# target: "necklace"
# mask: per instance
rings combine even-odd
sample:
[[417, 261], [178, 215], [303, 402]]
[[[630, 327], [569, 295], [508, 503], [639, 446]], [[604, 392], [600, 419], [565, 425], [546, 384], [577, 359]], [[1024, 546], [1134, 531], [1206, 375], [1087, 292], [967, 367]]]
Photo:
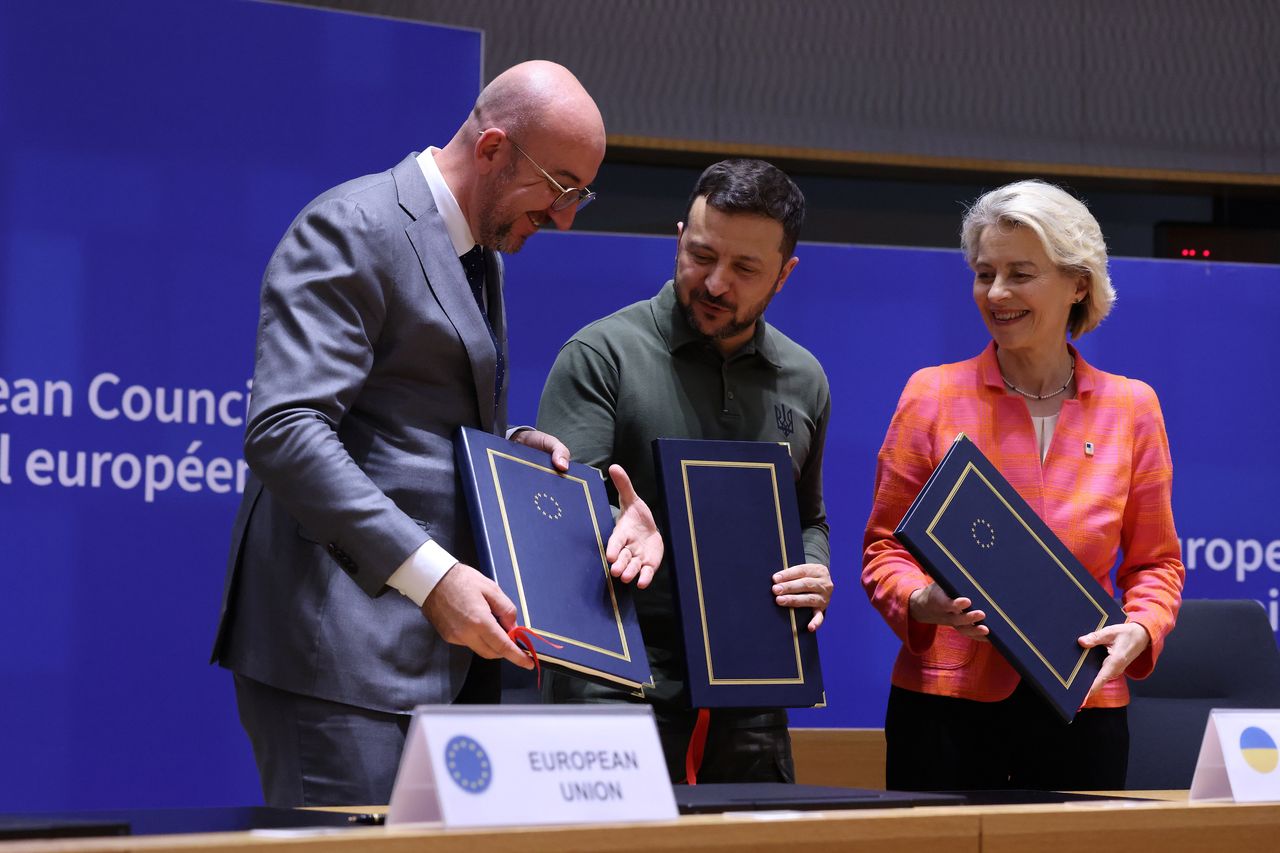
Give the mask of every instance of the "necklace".
[[1038, 400], [1043, 400], [1055, 397], [1063, 393], [1069, 386], [1074, 378], [1075, 366], [1074, 357], [1071, 362], [1071, 366], [1069, 375], [1067, 379], [1061, 387], [1055, 391], [1043, 395], [1039, 394], [1030, 393], [1019, 388], [1009, 381], [1004, 375], [1002, 370], [1000, 371], [1002, 380], [1008, 389], [1013, 391], [1018, 394], [1031, 399]]

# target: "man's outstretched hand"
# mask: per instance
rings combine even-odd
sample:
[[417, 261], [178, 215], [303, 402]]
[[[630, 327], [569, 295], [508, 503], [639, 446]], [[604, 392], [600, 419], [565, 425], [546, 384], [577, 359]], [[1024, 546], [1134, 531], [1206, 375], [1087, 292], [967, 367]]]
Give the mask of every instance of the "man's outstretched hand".
[[606, 557], [609, 561], [612, 575], [625, 583], [635, 580], [638, 589], [647, 588], [662, 560], [664, 546], [652, 514], [647, 505], [635, 492], [629, 477], [620, 465], [610, 465], [608, 472], [619, 496], [619, 514], [606, 548]]

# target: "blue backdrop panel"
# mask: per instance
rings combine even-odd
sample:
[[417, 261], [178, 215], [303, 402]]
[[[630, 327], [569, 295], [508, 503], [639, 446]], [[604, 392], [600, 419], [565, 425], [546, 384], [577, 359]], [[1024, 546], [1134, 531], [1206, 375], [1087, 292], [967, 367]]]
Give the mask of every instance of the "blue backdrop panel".
[[4, 538], [4, 594], [0, 599], [0, 677], [6, 684], [0, 710], [0, 801], [4, 810], [260, 802], [247, 742], [238, 725], [228, 673], [207, 666], [232, 516], [261, 275], [273, 245], [304, 202], [341, 180], [388, 168], [412, 150], [446, 141], [470, 108], [480, 83], [480, 34], [270, 4], [229, 0], [117, 0], [111, 3], [8, 0], [0, 6], [0, 535]]
[[[221, 589], [228, 531], [237, 499], [241, 433], [262, 269], [275, 242], [302, 203], [340, 180], [389, 167], [412, 148], [443, 143], [468, 110], [481, 81], [479, 34], [236, 0], [119, 0], [113, 3], [8, 0], [0, 8], [0, 531], [4, 539], [4, 594], [0, 599], [0, 675], [7, 685], [0, 709], [0, 801], [6, 810], [245, 803], [260, 799], [246, 741], [237, 723], [228, 675], [206, 664]], [[1280, 593], [1280, 530], [1272, 506], [1280, 455], [1272, 366], [1280, 361], [1280, 272], [1276, 268], [1117, 260], [1117, 312], [1080, 347], [1098, 367], [1150, 381], [1163, 400], [1175, 461], [1175, 511], [1187, 553], [1190, 596], [1258, 598], [1275, 614]], [[794, 714], [796, 723], [879, 726], [896, 642], [866, 602], [856, 579], [877, 451], [903, 383], [920, 366], [970, 357], [987, 341], [959, 252], [802, 244], [800, 265], [768, 317], [822, 359], [831, 379], [834, 405], [826, 472], [837, 594], [821, 637], [829, 708]], [[585, 323], [654, 293], [674, 267], [674, 238], [548, 233], [508, 260], [513, 422], [532, 422], [543, 379], [561, 343]]]
[[[1117, 258], [1112, 271], [1119, 297], [1113, 316], [1079, 343], [1083, 355], [1101, 369], [1146, 380], [1161, 397], [1175, 463], [1174, 514], [1188, 554], [1188, 597], [1254, 597], [1270, 607], [1274, 629], [1280, 586], [1280, 524], [1274, 512], [1280, 445], [1274, 440], [1280, 416], [1272, 365], [1279, 364], [1280, 268]], [[972, 276], [958, 251], [800, 244], [798, 267], [766, 316], [822, 360], [832, 385], [833, 411], [824, 470], [836, 592], [820, 640], [829, 707], [792, 713], [793, 724], [834, 726], [880, 726], [897, 641], [865, 599], [859, 583], [862, 532], [870, 510], [876, 456], [903, 385], [916, 368], [977, 355], [989, 339], [971, 297]], [[561, 343], [585, 322], [654, 293], [673, 271], [675, 238], [537, 234], [520, 254], [508, 259], [512, 360], [511, 422], [533, 420], [542, 381]]]

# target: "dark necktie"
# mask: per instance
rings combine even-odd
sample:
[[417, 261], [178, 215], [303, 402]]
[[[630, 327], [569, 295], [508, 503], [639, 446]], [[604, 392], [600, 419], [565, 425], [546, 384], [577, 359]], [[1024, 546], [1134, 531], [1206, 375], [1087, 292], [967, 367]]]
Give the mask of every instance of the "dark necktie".
[[473, 296], [484, 320], [496, 353], [496, 362], [494, 400], [496, 407], [503, 385], [505, 368], [503, 355], [485, 307], [484, 298], [485, 276], [485, 266], [482, 247], [477, 245], [459, 258], [464, 270]]

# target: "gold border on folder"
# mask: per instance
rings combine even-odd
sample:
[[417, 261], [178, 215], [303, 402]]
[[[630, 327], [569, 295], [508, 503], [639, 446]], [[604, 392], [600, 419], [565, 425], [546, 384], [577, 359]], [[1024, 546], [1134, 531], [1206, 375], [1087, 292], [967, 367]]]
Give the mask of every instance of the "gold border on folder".
[[1064, 677], [1032, 642], [977, 579], [949, 550], [934, 533], [934, 529], [950, 505], [956, 494], [971, 473], [978, 477], [982, 482], [1054, 562], [1063, 573], [1100, 613], [1100, 619], [1093, 631], [1105, 626], [1107, 613], [1091, 594], [1067, 568], [1044, 542], [973, 463], [968, 462], [937, 512], [926, 529], [928, 535], [938, 547], [991, 604], [996, 611], [1010, 626], [1065, 689], [1069, 688], [1077, 676], [1090, 651], [1082, 648], [1070, 675]]
[[[629, 662], [631, 658], [606, 556], [604, 543], [596, 518], [596, 513], [586, 481], [581, 478], [559, 472], [551, 468], [491, 449], [486, 449], [497, 497], [509, 554], [516, 582], [523, 624], [545, 637]], [[621, 647], [621, 653], [538, 627], [528, 607], [523, 579], [501, 482], [496, 465], [497, 457], [527, 466], [559, 478], [577, 483], [582, 487], [594, 530], [601, 567], [609, 594]], [[631, 685], [635, 682], [618, 679], [582, 666], [557, 659], [554, 655], [539, 652], [540, 658], [593, 674], [610, 678]]]
[[681, 459], [681, 466], [686, 508], [693, 554], [694, 569], [709, 684], [721, 686], [778, 685], [804, 684], [805, 681], [794, 608], [786, 608], [790, 624], [797, 674], [794, 678], [774, 679], [739, 679], [717, 678], [714, 674], [714, 666], [709, 640], [710, 635], [701, 574], [701, 566], [689, 480], [689, 469], [695, 467], [719, 467], [767, 469], [770, 475], [781, 568], [787, 568], [787, 560], [784, 531], [778, 494], [777, 473], [774, 464], [768, 463]]

